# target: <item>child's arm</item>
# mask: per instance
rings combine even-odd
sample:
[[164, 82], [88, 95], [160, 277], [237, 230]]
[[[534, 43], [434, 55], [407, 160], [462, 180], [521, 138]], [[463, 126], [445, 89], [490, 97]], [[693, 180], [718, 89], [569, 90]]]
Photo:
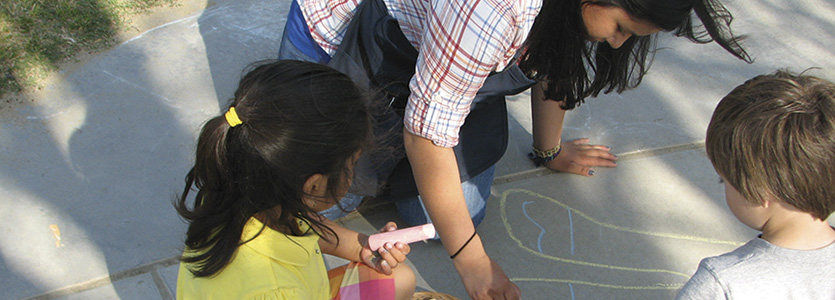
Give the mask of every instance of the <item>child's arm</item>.
[[[392, 271], [397, 265], [405, 260], [406, 256], [410, 251], [409, 245], [404, 243], [387, 244], [376, 251], [372, 251], [368, 246], [368, 235], [363, 234], [343, 227], [326, 218], [322, 218], [322, 222], [333, 230], [339, 238], [339, 242], [337, 245], [335, 237], [329, 237], [330, 241], [323, 238], [318, 241], [321, 249], [324, 253], [352, 261], [362, 262], [373, 267], [379, 272], [390, 275]], [[388, 222], [381, 230], [381, 232], [391, 231], [397, 229], [395, 222]]]

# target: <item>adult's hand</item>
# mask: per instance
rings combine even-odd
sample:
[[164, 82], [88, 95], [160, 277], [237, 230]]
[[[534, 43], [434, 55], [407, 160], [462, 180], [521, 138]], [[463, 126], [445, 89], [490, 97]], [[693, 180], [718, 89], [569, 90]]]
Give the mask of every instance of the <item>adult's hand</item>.
[[589, 144], [590, 140], [587, 138], [582, 138], [562, 143], [562, 149], [559, 155], [555, 159], [543, 164], [550, 169], [561, 172], [571, 173], [586, 176], [592, 176], [594, 173], [593, 167], [616, 167], [617, 156], [611, 153], [611, 149], [603, 145], [595, 145]]
[[[453, 260], [455, 266], [471, 299], [479, 300], [486, 299], [521, 299], [521, 293], [518, 287], [508, 278], [500, 267], [482, 251], [475, 249], [472, 250], [465, 248], [466, 253], [462, 253]], [[480, 245], [480, 237], [476, 237], [479, 241], [474, 241]]]
[[597, 166], [610, 167], [616, 167], [617, 157], [610, 152], [611, 148], [601, 145], [589, 144], [590, 140], [586, 138], [563, 142], [561, 143], [562, 130], [566, 111], [562, 109], [562, 101], [545, 100], [545, 87], [543, 83], [539, 83], [531, 89], [531, 102], [533, 130], [533, 147], [542, 150], [548, 150], [561, 144], [562, 149], [559, 155], [553, 160], [545, 162], [545, 166], [553, 170], [587, 176], [591, 176], [595, 173], [592, 168]]

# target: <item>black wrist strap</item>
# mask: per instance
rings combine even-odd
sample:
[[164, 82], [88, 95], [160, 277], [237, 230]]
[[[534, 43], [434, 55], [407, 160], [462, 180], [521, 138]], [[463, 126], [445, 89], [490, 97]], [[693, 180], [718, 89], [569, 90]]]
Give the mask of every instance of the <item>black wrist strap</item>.
[[451, 254], [450, 258], [453, 259], [470, 243], [477, 233], [475, 230], [474, 232], [468, 240], [460, 247], [458, 251], [456, 251], [452, 256]]

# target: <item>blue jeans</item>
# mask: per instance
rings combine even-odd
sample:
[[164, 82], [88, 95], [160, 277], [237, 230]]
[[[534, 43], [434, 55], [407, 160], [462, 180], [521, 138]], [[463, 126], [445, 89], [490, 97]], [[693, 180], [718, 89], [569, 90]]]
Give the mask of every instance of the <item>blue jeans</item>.
[[[478, 226], [483, 220], [486, 214], [486, 202], [490, 195], [490, 190], [493, 181], [495, 169], [494, 165], [471, 179], [462, 183], [462, 188], [467, 207], [470, 213], [474, 226]], [[399, 216], [411, 226], [421, 225], [432, 222], [424, 206], [420, 196], [414, 196], [400, 199], [392, 199], [395, 203]], [[340, 200], [339, 204], [325, 210], [319, 212], [319, 214], [329, 219], [334, 220], [340, 218], [357, 209], [360, 204], [363, 197], [359, 195], [348, 193]]]
[[[486, 206], [486, 200], [489, 198], [495, 170], [495, 165], [472, 178], [462, 183], [463, 194], [474, 226], [478, 226], [483, 220], [485, 216]], [[398, 213], [402, 219], [412, 226], [428, 223], [431, 219], [422, 201], [419, 196], [415, 196], [407, 198], [395, 200]]]

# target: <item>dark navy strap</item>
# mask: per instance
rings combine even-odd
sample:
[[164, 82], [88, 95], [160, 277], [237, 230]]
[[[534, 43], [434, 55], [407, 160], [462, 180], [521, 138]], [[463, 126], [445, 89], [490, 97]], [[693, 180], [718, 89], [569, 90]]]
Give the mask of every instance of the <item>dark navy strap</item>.
[[292, 0], [290, 10], [288, 16], [288, 20], [286, 24], [285, 33], [292, 44], [305, 54], [320, 63], [325, 64], [329, 62], [331, 57], [313, 40], [306, 22], [301, 11], [297, 0]]

